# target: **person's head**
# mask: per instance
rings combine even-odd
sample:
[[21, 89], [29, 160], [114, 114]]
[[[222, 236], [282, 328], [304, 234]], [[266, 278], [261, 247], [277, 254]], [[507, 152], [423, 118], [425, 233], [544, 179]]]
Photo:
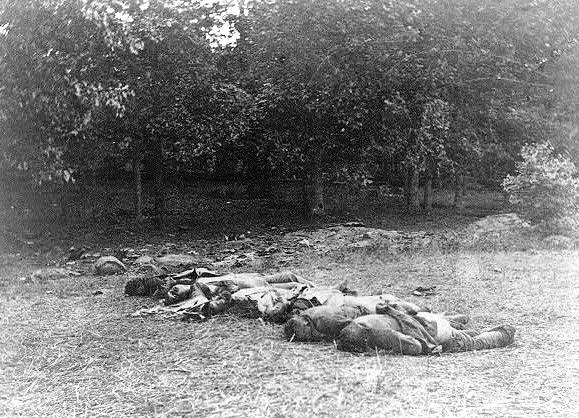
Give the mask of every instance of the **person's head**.
[[288, 341], [321, 341], [324, 336], [317, 331], [309, 317], [300, 315], [296, 315], [289, 319], [284, 326], [284, 332], [285, 336]]
[[166, 305], [174, 304], [189, 298], [192, 292], [192, 286], [190, 285], [179, 284], [173, 286], [169, 291], [165, 300]]

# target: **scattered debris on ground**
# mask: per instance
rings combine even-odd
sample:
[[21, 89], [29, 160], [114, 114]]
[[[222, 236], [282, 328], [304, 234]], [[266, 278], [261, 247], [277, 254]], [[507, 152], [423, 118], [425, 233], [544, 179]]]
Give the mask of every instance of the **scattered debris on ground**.
[[413, 290], [412, 294], [415, 296], [432, 296], [436, 294], [436, 287], [438, 286], [434, 286], [426, 287], [420, 286]]
[[53, 280], [57, 280], [71, 277], [80, 275], [80, 273], [72, 271], [68, 269], [56, 267], [51, 267], [47, 268], [39, 269], [33, 272], [30, 277], [33, 280], [44, 281]]
[[271, 234], [262, 233], [248, 238], [249, 232], [221, 242], [208, 240], [203, 245], [196, 241], [193, 247], [167, 242], [158, 246], [147, 244], [134, 248], [103, 248], [97, 251], [82, 247], [71, 247], [60, 262], [68, 269], [86, 273], [91, 271], [97, 274], [122, 274], [126, 272], [138, 275], [156, 275], [179, 272], [200, 265], [223, 271], [242, 268], [256, 269], [268, 263], [281, 266], [288, 265], [297, 258], [312, 252], [322, 256], [337, 253], [363, 251], [377, 251], [395, 257], [405, 253], [414, 253], [420, 251], [452, 251], [458, 248], [497, 249], [529, 249], [542, 247], [550, 249], [573, 249], [578, 247], [578, 240], [562, 235], [542, 236], [515, 214], [509, 213], [484, 217], [460, 230], [442, 229], [431, 231], [406, 231], [371, 228], [360, 222], [340, 224], [324, 228], [294, 231], [284, 234], [277, 230]]

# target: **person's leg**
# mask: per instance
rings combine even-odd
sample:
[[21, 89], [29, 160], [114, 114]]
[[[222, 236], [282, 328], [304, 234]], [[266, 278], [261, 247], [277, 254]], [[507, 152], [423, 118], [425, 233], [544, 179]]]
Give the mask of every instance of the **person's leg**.
[[420, 342], [416, 339], [412, 337], [395, 330], [381, 330], [376, 332], [369, 341], [369, 347], [374, 348], [388, 350], [398, 354], [413, 355], [419, 355], [423, 353], [423, 348]]
[[297, 275], [292, 272], [285, 271], [280, 272], [264, 276], [264, 277], [269, 284], [276, 285], [290, 283], [297, 283], [302, 284], [309, 287], [315, 287], [314, 283], [302, 277]]
[[509, 325], [503, 325], [482, 332], [477, 334], [470, 331], [453, 330], [451, 339], [442, 345], [442, 352], [459, 352], [499, 348], [507, 346], [514, 342], [515, 328]]
[[416, 355], [422, 354], [422, 345], [418, 340], [399, 331], [399, 326], [395, 319], [384, 315], [369, 315], [358, 318], [341, 331], [338, 341], [338, 349], [343, 351], [358, 352], [362, 352], [378, 350], [386, 350], [401, 354]]

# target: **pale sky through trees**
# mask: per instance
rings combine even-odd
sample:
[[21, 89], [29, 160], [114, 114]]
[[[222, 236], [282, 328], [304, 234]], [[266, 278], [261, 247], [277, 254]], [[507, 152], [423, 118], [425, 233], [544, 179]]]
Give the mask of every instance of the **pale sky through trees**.
[[[210, 31], [208, 35], [213, 47], [234, 45], [239, 38], [239, 34], [236, 29], [232, 27], [225, 19], [218, 19], [222, 21], [222, 26], [216, 26]], [[208, 0], [204, 2], [209, 5], [216, 4], [222, 4], [227, 5], [225, 15], [239, 15], [241, 7], [246, 4], [245, 0]], [[247, 14], [246, 9], [244, 14]]]

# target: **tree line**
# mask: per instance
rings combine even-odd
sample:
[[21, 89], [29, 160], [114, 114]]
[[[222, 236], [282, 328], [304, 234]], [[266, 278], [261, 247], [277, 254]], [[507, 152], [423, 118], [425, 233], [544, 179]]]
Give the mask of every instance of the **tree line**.
[[[241, 0], [229, 2], [170, 0], [1, 0], [0, 9], [0, 174], [33, 182], [60, 184], [64, 193], [72, 182], [92, 183], [130, 166], [135, 184], [135, 218], [141, 223], [143, 183], [152, 190], [156, 223], [162, 224], [165, 210], [164, 185], [170, 177], [197, 177], [244, 178], [265, 194], [272, 177], [303, 179], [306, 216], [323, 211], [323, 182], [328, 179], [363, 184], [373, 180], [404, 188], [405, 201], [410, 209], [431, 208], [433, 183], [453, 185], [459, 193], [467, 174], [497, 184], [514, 169], [522, 144], [550, 140], [558, 150], [578, 162], [577, 141], [579, 6], [576, 1], [520, 0], [487, 1], [463, 0], [412, 0], [387, 2], [371, 0]], [[418, 186], [424, 187], [423, 202], [419, 202]]]

